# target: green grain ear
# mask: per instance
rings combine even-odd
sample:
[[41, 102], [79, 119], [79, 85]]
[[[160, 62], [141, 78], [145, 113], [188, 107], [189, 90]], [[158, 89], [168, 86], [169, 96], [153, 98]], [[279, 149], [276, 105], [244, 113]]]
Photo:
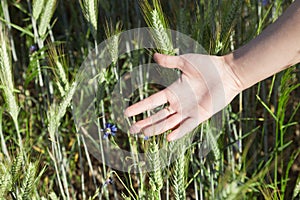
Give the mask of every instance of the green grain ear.
[[49, 44], [49, 52], [47, 57], [49, 58], [49, 62], [55, 76], [55, 83], [57, 86], [62, 97], [64, 97], [66, 93], [69, 89], [70, 85], [69, 86], [68, 74], [68, 70], [67, 62], [63, 53], [63, 51], [62, 47], [58, 46], [57, 48], [54, 44]]
[[38, 20], [42, 11], [44, 7], [43, 8], [45, 0], [34, 0], [33, 3], [33, 5], [32, 14], [35, 20]]
[[19, 129], [18, 118], [19, 113], [20, 109], [18, 105], [18, 103], [15, 97], [15, 91], [12, 73], [12, 65], [11, 61], [10, 48], [8, 44], [8, 39], [6, 34], [7, 34], [1, 21], [0, 24], [0, 84], [2, 87], [4, 99], [7, 106], [7, 110], [11, 117], [12, 117], [16, 130], [18, 138], [19, 141], [18, 141], [20, 149], [22, 150], [22, 141]]
[[10, 174], [11, 172], [12, 180], [13, 182], [17, 181], [17, 180], [19, 177], [22, 169], [23, 159], [24, 158], [22, 153], [19, 153], [13, 162], [12, 166], [11, 167]]
[[20, 199], [26, 200], [30, 200], [32, 197], [32, 193], [34, 186], [36, 171], [36, 166], [32, 163], [30, 163], [25, 173], [25, 176], [22, 183], [21, 193], [22, 198]]
[[11, 177], [10, 173], [3, 173], [5, 174], [1, 174], [0, 183], [0, 199], [5, 199], [6, 197], [7, 190], [8, 191], [12, 190], [11, 189]]
[[97, 35], [98, 27], [97, 22], [98, 24], [98, 16], [99, 0], [80, 0], [80, 3], [82, 10], [84, 16], [89, 25], [89, 27], [91, 31], [95, 41], [96, 39], [97, 41]]
[[293, 195], [293, 199], [297, 199], [295, 198], [300, 195], [300, 175], [297, 180], [296, 185], [294, 189]]
[[50, 24], [51, 19], [54, 13], [56, 6], [57, 0], [47, 0], [47, 1], [44, 8], [39, 22], [38, 31], [40, 36], [43, 37], [45, 36], [47, 29]]
[[186, 178], [185, 169], [186, 163], [185, 152], [185, 148], [182, 149], [184, 150], [181, 150], [180, 154], [173, 164], [171, 182], [173, 187], [172, 188], [173, 193], [176, 200], [179, 200], [186, 199], [186, 193], [185, 188]]
[[139, 2], [146, 22], [149, 27], [153, 28], [153, 30], [152, 34], [156, 44], [159, 52], [162, 53], [167, 54], [174, 55], [175, 50], [174, 49], [171, 38], [171, 34], [169, 30], [169, 25], [166, 18], [163, 13], [160, 2], [159, 0], [153, 0], [152, 3], [152, 7], [150, 4], [147, 0], [145, 1]]
[[114, 65], [116, 64], [118, 57], [119, 38], [119, 37], [122, 30], [122, 26], [121, 22], [118, 22], [114, 27], [111, 22], [110, 24], [107, 20], [106, 23], [104, 30], [107, 38], [108, 38], [107, 43], [107, 47], [110, 54], [111, 56], [113, 66]]
[[159, 148], [157, 143], [153, 140], [154, 141], [151, 141], [149, 148], [149, 154], [148, 152], [149, 159], [152, 165], [153, 170], [154, 171], [150, 173], [150, 184], [151, 188], [154, 192], [158, 192], [162, 189], [163, 185], [163, 181], [161, 167], [161, 162], [159, 152]]

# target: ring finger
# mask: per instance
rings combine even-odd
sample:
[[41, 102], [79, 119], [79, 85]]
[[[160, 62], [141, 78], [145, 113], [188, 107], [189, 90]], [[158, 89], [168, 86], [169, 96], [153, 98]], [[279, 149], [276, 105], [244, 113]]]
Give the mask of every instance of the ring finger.
[[168, 117], [171, 115], [173, 115], [176, 111], [173, 110], [169, 107], [167, 107], [161, 110], [149, 117], [145, 119], [141, 120], [137, 122], [133, 125], [131, 126], [130, 131], [132, 134], [140, 132], [143, 128], [159, 122]]
[[160, 134], [164, 132], [173, 128], [179, 124], [186, 119], [184, 118], [183, 117], [183, 116], [177, 113], [174, 114], [170, 116], [166, 119], [165, 120], [161, 120], [156, 123], [146, 127], [147, 128], [143, 128], [143, 133], [147, 136], [151, 136]]

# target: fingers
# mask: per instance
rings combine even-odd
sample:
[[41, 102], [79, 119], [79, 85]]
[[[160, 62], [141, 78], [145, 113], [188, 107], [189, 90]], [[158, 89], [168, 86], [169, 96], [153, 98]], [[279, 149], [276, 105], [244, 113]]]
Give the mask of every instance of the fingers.
[[[154, 108], [166, 103], [167, 103], [166, 89], [161, 91], [129, 107], [125, 110], [124, 114], [129, 117], [132, 116], [139, 114], [148, 110], [154, 109]], [[179, 56], [172, 56], [155, 53], [154, 58], [158, 64], [169, 68], [178, 68], [182, 70], [184, 66], [184, 64], [183, 59]]]
[[175, 115], [172, 115], [166, 119], [158, 122], [154, 124], [143, 129], [143, 131], [144, 135], [149, 136], [157, 135], [167, 131], [173, 128], [179, 124], [180, 124], [180, 122], [184, 120], [182, 116], [183, 115], [177, 114], [173, 114]]
[[131, 106], [126, 109], [124, 114], [128, 117], [130, 117], [155, 108], [166, 103], [167, 103], [167, 98], [165, 89], [156, 93], [145, 99], [144, 99], [137, 103]]
[[174, 111], [169, 108], [166, 108], [159, 111], [153, 115], [143, 120], [139, 121], [132, 126], [131, 125], [130, 132], [131, 133], [133, 134], [141, 132], [141, 128], [142, 129], [145, 127], [149, 126], [158, 122], [165, 119], [166, 118], [175, 113], [175, 111]]
[[157, 63], [158, 64], [165, 67], [170, 68], [177, 68], [181, 70], [183, 70], [184, 65], [184, 61], [182, 57], [178, 56], [173, 56], [167, 55], [156, 53], [154, 55], [154, 59]]
[[196, 120], [192, 118], [189, 118], [187, 119], [181, 123], [179, 127], [171, 132], [172, 133], [168, 134], [167, 139], [169, 141], [173, 141], [178, 139], [182, 137], [186, 134], [192, 131], [198, 124]]

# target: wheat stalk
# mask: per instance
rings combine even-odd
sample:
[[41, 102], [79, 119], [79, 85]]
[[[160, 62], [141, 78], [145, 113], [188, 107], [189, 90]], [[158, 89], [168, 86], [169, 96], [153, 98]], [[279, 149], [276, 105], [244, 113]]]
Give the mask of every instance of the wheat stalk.
[[[76, 90], [77, 84], [76, 80], [71, 85], [69, 89], [66, 93], [62, 101], [58, 106], [54, 103], [51, 105], [49, 109], [47, 114], [48, 122], [48, 130], [50, 138], [52, 142], [52, 155], [49, 151], [49, 154], [54, 164], [57, 175], [58, 182], [61, 192], [63, 196], [66, 194], [68, 199], [70, 198], [69, 195], [67, 178], [66, 169], [66, 162], [65, 158], [62, 154], [62, 151], [64, 151], [60, 145], [60, 141], [58, 141], [58, 136], [57, 132], [60, 125], [60, 121], [64, 116], [68, 107], [70, 104], [73, 96]], [[61, 171], [61, 175], [60, 173], [59, 171]]]

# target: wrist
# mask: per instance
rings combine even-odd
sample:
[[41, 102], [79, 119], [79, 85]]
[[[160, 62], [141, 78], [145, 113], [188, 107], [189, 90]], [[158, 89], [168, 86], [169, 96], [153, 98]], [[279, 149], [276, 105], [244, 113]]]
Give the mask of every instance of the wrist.
[[247, 88], [247, 87], [243, 80], [244, 80], [239, 71], [239, 69], [235, 59], [233, 55], [233, 53], [232, 53], [222, 56], [222, 58], [224, 62], [225, 67], [231, 77], [234, 82], [235, 86], [236, 87], [238, 91], [242, 91]]

